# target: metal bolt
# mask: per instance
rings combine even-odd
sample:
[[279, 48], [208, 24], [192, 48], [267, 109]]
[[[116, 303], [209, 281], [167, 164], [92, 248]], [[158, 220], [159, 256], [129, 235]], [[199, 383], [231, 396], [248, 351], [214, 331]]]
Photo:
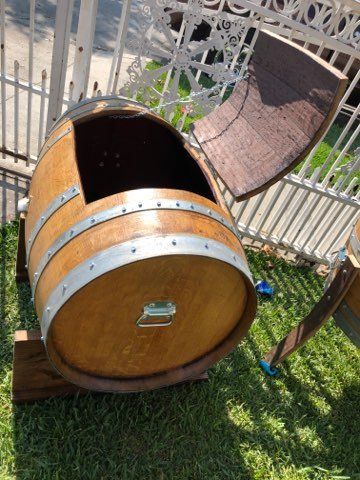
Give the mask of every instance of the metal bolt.
[[31, 303], [34, 304], [34, 297], [31, 298]]
[[173, 238], [172, 243], [174, 246], [177, 244], [177, 241], [174, 239]]
[[41, 218], [41, 221], [44, 221], [45, 217], [43, 215]]
[[237, 259], [235, 255], [233, 257], [234, 261], [237, 261]]
[[62, 288], [62, 294], [64, 295], [66, 291], [67, 287], [67, 286], [65, 283]]
[[74, 231], [72, 228], [70, 231], [70, 237], [72, 237], [74, 233]]
[[194, 209], [194, 205], [191, 204], [190, 207], [193, 211]]
[[131, 250], [132, 253], [135, 253], [136, 252], [136, 248], [134, 247], [132, 247]]
[[47, 307], [46, 310], [48, 312], [50, 312], [50, 307]]
[[66, 198], [65, 195], [62, 195], [60, 199], [62, 203]]
[[25, 264], [25, 268], [27, 269], [28, 268], [28, 264]]
[[122, 209], [123, 214], [124, 213], [126, 212], [126, 208], [124, 206]]
[[224, 220], [225, 221], [223, 217], [221, 219], [222, 224], [223, 222], [224, 224]]
[[38, 276], [38, 272], [35, 272], [34, 275], [36, 278]]
[[74, 188], [73, 186], [72, 191], [74, 194], [77, 190], [77, 188], [75, 187]]
[[327, 297], [328, 302], [329, 301], [331, 300], [331, 296], [329, 294]]
[[157, 202], [157, 206], [160, 207], [161, 206], [161, 202]]
[[138, 205], [140, 209], [142, 206], [142, 202], [139, 202]]
[[206, 242], [205, 247], [207, 249], [209, 249], [209, 246]]
[[48, 251], [47, 254], [47, 255], [49, 259], [51, 255], [51, 251]]
[[345, 268], [343, 271], [344, 276], [346, 273], [347, 275], [347, 270]]
[[209, 208], [208, 213], [210, 215], [212, 215], [212, 212]]
[[89, 267], [91, 271], [94, 267], [95, 265], [93, 262], [89, 264], [91, 265]]
[[180, 203], [178, 200], [176, 203], [177, 208], [178, 207], [180, 207]]
[[43, 343], [44, 341], [44, 337], [42, 335], [40, 339]]
[[91, 218], [91, 222], [92, 224], [95, 223], [96, 219], [95, 221], [95, 218]]
[[28, 243], [32, 242], [31, 241], [30, 237], [28, 240]]

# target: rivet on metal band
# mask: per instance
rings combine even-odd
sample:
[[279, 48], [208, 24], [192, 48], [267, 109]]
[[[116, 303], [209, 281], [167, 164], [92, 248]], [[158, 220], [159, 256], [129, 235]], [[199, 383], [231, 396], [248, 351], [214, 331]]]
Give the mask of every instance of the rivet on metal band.
[[40, 274], [34, 278], [32, 284], [32, 291], [34, 296], [37, 284], [42, 273], [51, 258], [65, 245], [74, 238], [92, 227], [112, 219], [140, 211], [153, 210], [177, 210], [194, 212], [208, 217], [220, 223], [231, 231], [235, 235], [239, 238], [239, 234], [234, 226], [219, 213], [200, 204], [185, 201], [181, 201], [174, 199], [160, 199], [155, 199], [145, 200], [141, 202], [131, 202], [113, 207], [109, 209], [96, 213], [82, 220], [67, 230], [60, 236], [53, 243], [44, 254], [36, 267], [36, 271]]
[[242, 257], [220, 242], [195, 235], [166, 235], [164, 236], [156, 236], [144, 237], [113, 246], [96, 254], [70, 271], [60, 282], [51, 293], [43, 310], [41, 321], [42, 334], [45, 340], [53, 318], [61, 308], [76, 292], [101, 275], [126, 265], [146, 259], [172, 255], [188, 255], [200, 256], [215, 259], [231, 265], [243, 274], [249, 282], [253, 283], [252, 277], [247, 265]]
[[57, 196], [48, 206], [45, 211], [41, 214], [39, 218], [31, 232], [26, 244], [27, 259], [27, 263], [29, 263], [29, 255], [33, 244], [36, 237], [43, 226], [52, 215], [60, 208], [70, 200], [76, 196], [79, 195], [80, 191], [78, 185], [74, 185], [62, 193]]

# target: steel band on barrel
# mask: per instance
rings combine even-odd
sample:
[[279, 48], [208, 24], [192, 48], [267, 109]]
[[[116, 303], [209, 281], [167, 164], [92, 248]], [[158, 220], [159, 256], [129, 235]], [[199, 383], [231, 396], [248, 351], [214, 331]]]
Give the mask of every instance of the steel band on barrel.
[[95, 279], [106, 273], [124, 266], [141, 260], [172, 255], [188, 255], [201, 256], [219, 260], [232, 266], [241, 272], [249, 282], [253, 283], [251, 274], [246, 263], [242, 257], [220, 242], [195, 235], [166, 235], [164, 236], [156, 236], [144, 237], [113, 246], [96, 254], [70, 271], [55, 288], [51, 293], [43, 310], [41, 321], [42, 334], [45, 342], [49, 328], [54, 317], [61, 308], [75, 293]]
[[82, 220], [65, 231], [62, 235], [58, 237], [41, 258], [36, 268], [32, 284], [33, 297], [35, 294], [37, 285], [42, 273], [51, 259], [60, 249], [77, 236], [91, 228], [97, 225], [115, 218], [141, 211], [158, 210], [174, 210], [194, 212], [213, 219], [221, 224], [228, 229], [239, 238], [239, 234], [235, 227], [228, 221], [221, 214], [214, 210], [197, 203], [173, 199], [149, 199], [151, 200], [138, 201], [116, 206], [94, 214]]
[[50, 203], [46, 209], [41, 215], [31, 232], [26, 244], [27, 260], [27, 264], [29, 261], [29, 257], [31, 249], [36, 238], [39, 232], [43, 226], [52, 215], [60, 208], [70, 200], [76, 196], [79, 195], [80, 191], [78, 185], [73, 185], [68, 189], [60, 194]]

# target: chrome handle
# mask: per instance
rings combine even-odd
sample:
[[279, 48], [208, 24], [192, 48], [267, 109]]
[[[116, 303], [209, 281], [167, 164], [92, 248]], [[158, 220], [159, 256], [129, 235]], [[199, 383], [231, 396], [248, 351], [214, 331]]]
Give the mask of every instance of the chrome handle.
[[[163, 327], [170, 326], [174, 319], [176, 311], [176, 303], [169, 301], [159, 301], [157, 302], [151, 302], [147, 304], [143, 308], [143, 312], [137, 320], [136, 325], [141, 328], [154, 327]], [[154, 321], [151, 319], [164, 319], [161, 321]]]

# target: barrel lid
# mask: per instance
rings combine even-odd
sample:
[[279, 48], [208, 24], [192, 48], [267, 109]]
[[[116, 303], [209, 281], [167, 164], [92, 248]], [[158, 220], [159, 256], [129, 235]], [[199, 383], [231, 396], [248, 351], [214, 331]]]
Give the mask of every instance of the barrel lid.
[[228, 100], [208, 115], [193, 124], [192, 131], [209, 162], [238, 202], [255, 195], [264, 190], [281, 178], [303, 160], [317, 142], [329, 124], [346, 87], [347, 77], [315, 55], [294, 43], [269, 32], [261, 31], [258, 37], [253, 58], [249, 66], [247, 79], [239, 82]]

